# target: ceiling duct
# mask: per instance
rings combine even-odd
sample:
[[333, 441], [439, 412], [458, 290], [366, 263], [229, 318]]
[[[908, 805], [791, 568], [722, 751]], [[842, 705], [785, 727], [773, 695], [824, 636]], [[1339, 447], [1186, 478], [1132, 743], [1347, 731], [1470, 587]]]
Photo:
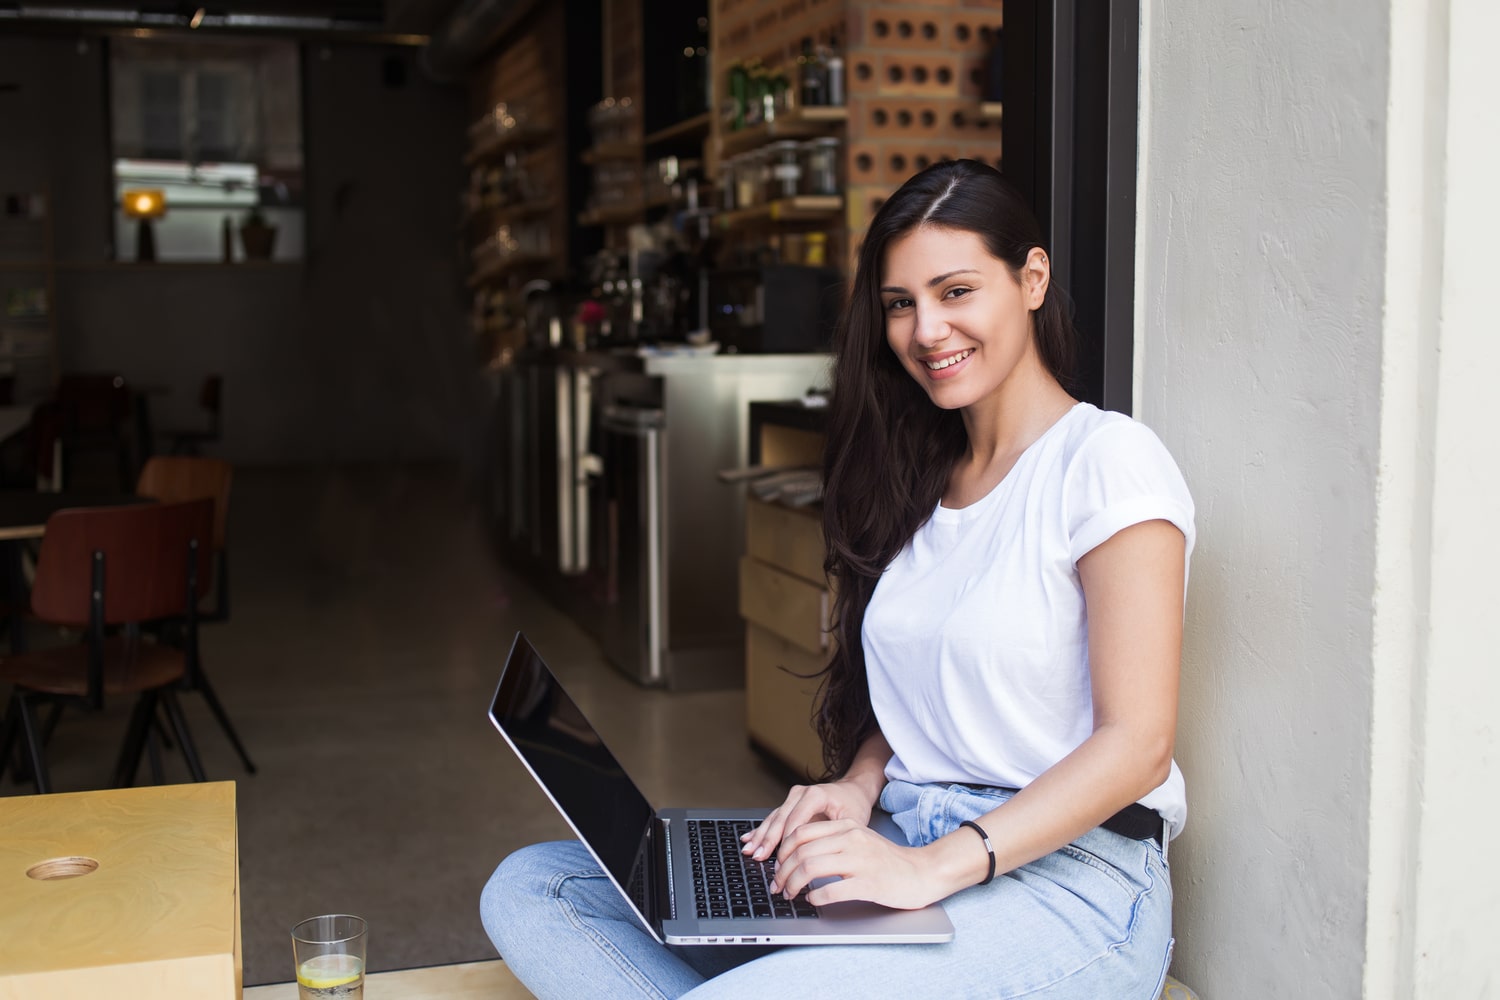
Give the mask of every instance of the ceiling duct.
[[8, 27], [41, 30], [112, 32], [171, 32], [192, 30], [204, 34], [265, 34], [295, 37], [318, 37], [335, 36], [401, 44], [423, 44], [426, 36], [390, 33], [383, 21], [383, 4], [369, 0], [358, 2], [287, 3], [273, 0], [208, 0], [204, 3], [120, 3], [107, 0], [81, 0], [75, 3], [0, 3], [0, 30]]
[[537, 5], [537, 0], [463, 0], [445, 20], [433, 30], [422, 56], [423, 67], [432, 77], [441, 82], [450, 82], [461, 78], [472, 63]]

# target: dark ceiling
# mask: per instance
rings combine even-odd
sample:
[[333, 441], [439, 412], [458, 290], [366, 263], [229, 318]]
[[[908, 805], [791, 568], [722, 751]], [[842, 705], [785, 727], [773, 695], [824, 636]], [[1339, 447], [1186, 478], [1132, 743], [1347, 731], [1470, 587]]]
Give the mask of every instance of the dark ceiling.
[[203, 26], [222, 29], [277, 30], [347, 31], [397, 35], [430, 35], [454, 7], [458, 0], [204, 0], [176, 2], [157, 0], [29, 0], [25, 2], [0, 2], [0, 24], [51, 24], [55, 26], [167, 28], [186, 25], [200, 7], [204, 12]]

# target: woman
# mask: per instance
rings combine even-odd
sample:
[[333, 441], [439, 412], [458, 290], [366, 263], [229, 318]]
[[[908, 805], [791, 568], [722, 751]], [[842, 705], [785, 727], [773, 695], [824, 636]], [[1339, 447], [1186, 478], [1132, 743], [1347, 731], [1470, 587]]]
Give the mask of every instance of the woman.
[[[827, 570], [837, 589], [836, 643], [817, 720], [830, 780], [791, 793], [744, 842], [748, 856], [778, 861], [776, 890], [820, 904], [855, 898], [908, 909], [941, 899], [958, 932], [951, 944], [788, 947], [760, 956], [727, 949], [659, 947], [646, 935], [579, 845], [541, 845], [511, 856], [492, 878], [483, 907], [490, 934], [519, 977], [541, 995], [733, 997], [794, 984], [799, 995], [1154, 999], [1171, 960], [1171, 892], [1163, 843], [1186, 819], [1183, 781], [1172, 759], [1186, 571], [1194, 537], [1192, 501], [1175, 465], [1153, 433], [1128, 418], [1079, 403], [1067, 391], [1074, 337], [1063, 293], [1054, 285], [1036, 222], [1020, 197], [990, 167], [960, 160], [940, 163], [914, 176], [880, 208], [865, 238], [838, 346], [824, 473]], [[894, 815], [909, 844], [896, 845], [866, 828], [876, 803]], [[808, 891], [811, 880], [840, 876]]]

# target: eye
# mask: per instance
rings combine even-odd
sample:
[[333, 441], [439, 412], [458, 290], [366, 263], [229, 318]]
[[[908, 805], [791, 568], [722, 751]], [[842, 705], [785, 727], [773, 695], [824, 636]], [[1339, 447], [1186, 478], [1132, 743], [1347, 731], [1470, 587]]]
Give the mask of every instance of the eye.
[[887, 301], [886, 306], [886, 311], [891, 312], [910, 307], [912, 303], [909, 298], [898, 298]]
[[973, 291], [970, 287], [956, 286], [946, 291], [944, 297], [950, 299], [954, 299], [963, 297]]

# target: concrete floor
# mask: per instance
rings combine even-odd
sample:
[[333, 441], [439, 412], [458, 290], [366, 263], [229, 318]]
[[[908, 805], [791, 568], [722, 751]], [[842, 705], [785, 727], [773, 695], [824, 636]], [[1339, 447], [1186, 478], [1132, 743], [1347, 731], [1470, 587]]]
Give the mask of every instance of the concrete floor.
[[[371, 971], [490, 958], [495, 954], [476, 917], [478, 892], [494, 865], [509, 851], [533, 841], [567, 836], [566, 828], [485, 718], [502, 659], [516, 630], [524, 629], [653, 803], [690, 806], [775, 804], [784, 792], [783, 781], [745, 745], [743, 691], [673, 694], [640, 688], [608, 665], [588, 635], [493, 562], [455, 474], [435, 469], [239, 470], [229, 522], [234, 617], [202, 630], [206, 669], [260, 770], [248, 777], [199, 697], [184, 696], [190, 724], [210, 779], [238, 781], [245, 983], [286, 981], [291, 973], [288, 928], [300, 918], [324, 912], [350, 912], [369, 919]], [[49, 747], [51, 774], [59, 792], [98, 787], [108, 776], [130, 706], [121, 701], [98, 716], [67, 714]], [[187, 780], [179, 759], [169, 754], [167, 780]], [[0, 795], [29, 793], [6, 777]]]

